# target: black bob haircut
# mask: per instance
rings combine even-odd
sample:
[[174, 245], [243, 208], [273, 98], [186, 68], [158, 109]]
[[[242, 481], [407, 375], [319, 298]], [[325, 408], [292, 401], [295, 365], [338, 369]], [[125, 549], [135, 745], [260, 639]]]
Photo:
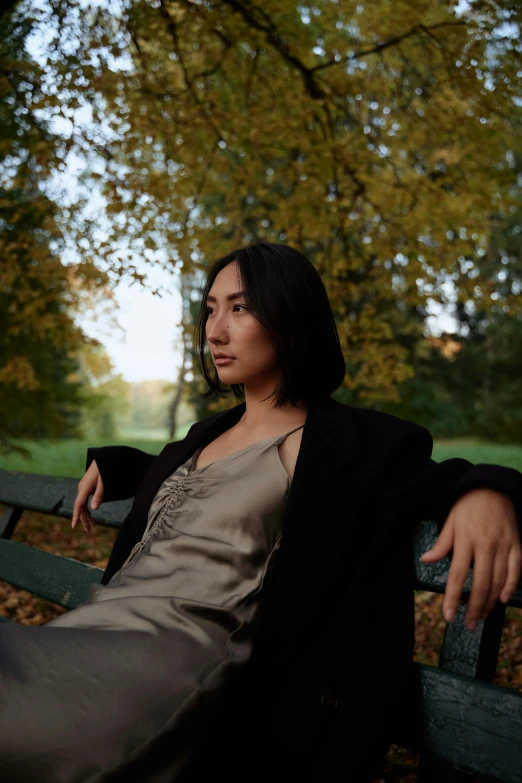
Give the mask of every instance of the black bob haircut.
[[304, 254], [287, 245], [263, 242], [242, 247], [214, 262], [210, 268], [203, 292], [201, 306], [195, 328], [196, 362], [209, 387], [202, 397], [207, 398], [227, 397], [231, 389], [236, 399], [244, 399], [244, 384], [223, 385], [215, 371], [211, 377], [206, 361], [207, 350], [206, 329], [207, 314], [206, 300], [217, 274], [231, 262], [237, 261], [239, 278], [252, 314], [262, 325], [275, 344], [283, 377], [270, 396], [275, 396], [274, 408], [278, 408], [290, 403], [294, 406], [300, 400], [307, 405], [328, 396], [342, 384], [346, 370], [337, 328], [325, 287], [317, 270]]

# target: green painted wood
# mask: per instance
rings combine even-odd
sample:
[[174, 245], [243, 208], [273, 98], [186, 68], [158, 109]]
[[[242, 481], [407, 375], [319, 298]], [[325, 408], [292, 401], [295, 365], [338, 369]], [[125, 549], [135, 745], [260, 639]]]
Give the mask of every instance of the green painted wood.
[[100, 584], [103, 573], [103, 569], [68, 558], [45, 552], [24, 544], [0, 538], [0, 577], [15, 587], [26, 590], [45, 599], [58, 604], [68, 609], [74, 608], [88, 599], [90, 584]]
[[[438, 536], [437, 523], [429, 521], [415, 526], [413, 533], [413, 551], [415, 575], [415, 589], [439, 593], [445, 593], [451, 560], [448, 556], [437, 563], [431, 564], [425, 564], [420, 560], [420, 556], [434, 545]], [[522, 579], [507, 605], [522, 608]], [[462, 591], [465, 596], [470, 594], [472, 582], [472, 568], [470, 570]]]
[[[470, 633], [465, 624], [465, 617], [467, 609], [467, 599], [460, 601], [455, 619], [446, 625], [443, 642], [440, 652], [438, 667], [446, 673], [452, 673], [481, 681], [492, 682], [495, 675], [505, 614], [505, 606], [499, 601], [485, 621], [480, 621], [474, 631]], [[424, 752], [420, 757], [417, 772], [417, 783], [470, 783], [469, 775], [457, 769], [448, 770], [441, 761]]]
[[[0, 503], [7, 506], [50, 514], [71, 519], [75, 500], [77, 496], [79, 479], [49, 476], [38, 474], [12, 471], [0, 470]], [[101, 507], [92, 513], [93, 518], [97, 523], [119, 528], [132, 507], [132, 498], [122, 501], [115, 501], [108, 503], [102, 503]]]
[[11, 538], [17, 524], [23, 513], [23, 509], [11, 507], [7, 506], [0, 516], [0, 537], [7, 538]]
[[[415, 663], [419, 680], [419, 700], [415, 714], [419, 717], [420, 750], [432, 758], [439, 770], [446, 764], [449, 772], [456, 771], [479, 774], [508, 783], [522, 783], [522, 694], [510, 688], [505, 688], [447, 672], [432, 666]], [[450, 774], [446, 774], [441, 780], [450, 780]]]
[[[0, 470], [0, 503], [16, 509], [26, 509], [71, 519], [78, 488], [78, 479], [47, 476], [39, 474]], [[413, 533], [413, 550], [416, 581], [415, 589], [444, 593], [451, 560], [446, 558], [436, 564], [425, 564], [420, 561], [420, 555], [434, 544], [438, 534], [436, 521], [427, 521], [415, 526]], [[132, 507], [132, 498], [127, 500], [103, 503], [99, 509], [91, 513], [97, 523], [119, 528]], [[522, 580], [508, 605], [522, 607]], [[471, 569], [464, 587], [464, 593], [470, 593], [472, 580]], [[7, 518], [4, 527], [8, 527]]]
[[479, 621], [474, 631], [470, 632], [465, 625], [465, 617], [468, 606], [468, 601], [464, 600], [459, 603], [456, 616], [452, 622], [446, 625], [442, 647], [440, 652], [439, 667], [447, 671], [487, 682], [492, 682], [495, 676], [502, 633], [505, 617], [505, 605], [499, 601], [484, 621]]

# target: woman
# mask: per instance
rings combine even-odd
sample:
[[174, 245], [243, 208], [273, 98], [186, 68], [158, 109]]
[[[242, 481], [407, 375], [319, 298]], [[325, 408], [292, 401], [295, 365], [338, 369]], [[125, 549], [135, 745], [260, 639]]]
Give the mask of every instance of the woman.
[[[345, 365], [326, 291], [314, 267], [302, 254], [286, 246], [265, 243], [240, 249], [213, 264], [206, 283], [199, 323], [199, 355], [211, 395], [229, 387], [246, 402], [194, 425], [183, 441], [167, 445], [158, 457], [125, 447], [89, 448], [86, 474], [80, 483], [72, 523], [93, 524], [86, 503], [94, 489], [93, 503], [135, 497], [114, 548], [101, 585], [92, 588], [88, 602], [39, 628], [1, 626], [0, 776], [3, 781], [195, 781], [225, 773], [229, 779], [295, 778], [334, 779], [336, 752], [350, 708], [360, 717], [360, 730], [350, 771], [354, 780], [367, 780], [389, 740], [390, 716], [407, 682], [412, 636], [412, 588], [408, 522], [427, 512], [447, 520], [431, 559], [440, 559], [453, 546], [456, 568], [445, 609], [454, 609], [472, 556], [480, 566], [470, 602], [471, 622], [514, 591], [520, 572], [520, 546], [515, 510], [521, 495], [521, 474], [499, 466], [472, 466], [464, 460], [449, 460], [439, 466], [430, 460], [431, 438], [424, 428], [383, 413], [341, 405], [329, 397], [344, 378]], [[387, 678], [376, 692], [365, 691], [366, 712], [356, 683], [356, 648], [371, 656], [374, 634], [387, 634], [389, 623], [394, 640], [385, 665], [393, 665], [394, 680]], [[333, 717], [317, 707], [348, 689], [351, 695]], [[386, 601], [381, 599], [368, 575], [376, 568], [388, 578]], [[367, 635], [351, 642], [345, 631], [347, 615]], [[212, 355], [218, 374], [212, 377], [205, 364], [206, 348]], [[370, 597], [374, 620], [371, 633], [365, 618]], [[488, 547], [479, 546], [487, 528]]]

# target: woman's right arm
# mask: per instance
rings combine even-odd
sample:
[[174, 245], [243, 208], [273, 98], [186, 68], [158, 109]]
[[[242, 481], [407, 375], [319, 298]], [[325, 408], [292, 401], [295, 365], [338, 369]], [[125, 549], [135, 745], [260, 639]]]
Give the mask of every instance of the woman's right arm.
[[96, 463], [103, 483], [103, 502], [108, 502], [122, 500], [134, 497], [141, 482], [157, 455], [148, 453], [136, 448], [127, 446], [106, 446], [87, 448], [86, 473], [94, 459]]
[[[94, 521], [87, 505], [89, 496], [93, 493], [92, 509], [98, 508], [99, 503], [124, 500], [135, 496], [141, 483], [152, 464], [158, 455], [148, 453], [136, 448], [127, 446], [105, 446], [87, 448], [87, 455], [85, 473], [79, 483], [78, 494], [74, 504], [72, 520], [73, 529], [80, 520], [87, 533]], [[199, 422], [195, 422], [190, 428], [185, 438], [186, 439]]]
[[142, 451], [136, 448], [124, 446], [88, 447], [85, 473], [78, 485], [78, 493], [74, 503], [71, 526], [74, 529], [80, 520], [85, 532], [89, 532], [94, 521], [88, 506], [88, 500], [92, 493], [91, 509], [95, 509], [103, 502], [107, 502], [126, 499], [135, 495], [140, 484], [147, 471], [152, 464], [156, 456]]

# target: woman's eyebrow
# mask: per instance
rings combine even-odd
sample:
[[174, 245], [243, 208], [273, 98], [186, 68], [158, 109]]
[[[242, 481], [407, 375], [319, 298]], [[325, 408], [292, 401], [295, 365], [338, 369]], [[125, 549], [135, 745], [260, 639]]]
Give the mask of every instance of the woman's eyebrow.
[[[241, 291], [234, 293], [226, 296], [226, 300], [229, 301], [246, 296], [246, 292], [244, 291]], [[216, 297], [209, 295], [208, 294], [206, 301], [210, 301], [217, 302]]]

